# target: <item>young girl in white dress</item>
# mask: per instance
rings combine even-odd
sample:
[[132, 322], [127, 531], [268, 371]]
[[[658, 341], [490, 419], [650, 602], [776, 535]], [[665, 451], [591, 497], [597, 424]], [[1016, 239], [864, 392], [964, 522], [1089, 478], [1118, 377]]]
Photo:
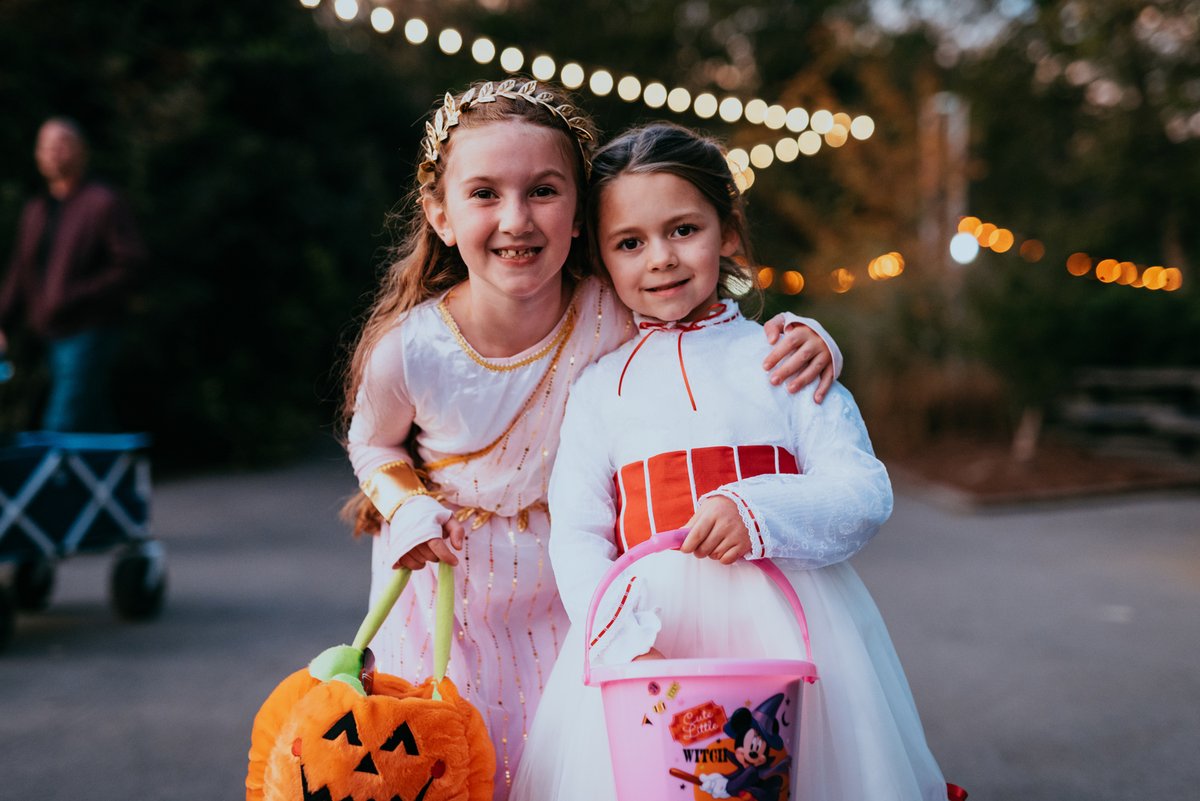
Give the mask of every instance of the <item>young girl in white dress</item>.
[[[549, 529], [546, 494], [568, 388], [580, 370], [633, 335], [633, 322], [608, 285], [589, 275], [589, 259], [582, 244], [584, 196], [594, 133], [591, 123], [556, 86], [510, 80], [479, 84], [445, 99], [426, 127], [407, 239], [384, 280], [354, 353], [347, 380], [348, 453], [364, 493], [355, 501], [359, 531], [373, 532], [372, 602], [398, 565], [416, 570], [406, 592], [371, 645], [380, 670], [416, 681], [431, 674], [436, 571], [418, 569], [430, 562], [449, 561], [455, 569], [456, 617], [448, 675], [483, 715], [497, 752], [496, 799], [505, 799], [538, 700], [568, 626], [546, 552]], [[815, 334], [816, 322], [794, 318], [805, 325], [785, 327], [780, 319], [768, 330], [776, 347], [767, 359], [774, 381], [798, 388], [824, 371], [820, 392], [833, 380], [836, 347]], [[755, 381], [769, 387], [768, 376], [756, 366]]]
[[[805, 801], [944, 801], [949, 790], [927, 744], [903, 670], [875, 604], [847, 560], [868, 543], [892, 511], [892, 492], [886, 469], [876, 458], [852, 395], [837, 383], [819, 406], [809, 390], [793, 396], [754, 378], [765, 349], [760, 325], [746, 320], [720, 286], [727, 275], [740, 275], [749, 255], [740, 200], [720, 146], [688, 130], [662, 123], [633, 130], [601, 149], [595, 157], [589, 201], [598, 251], [619, 297], [633, 311], [639, 335], [583, 372], [571, 391], [549, 494], [552, 519], [550, 558], [572, 626], [539, 708], [512, 794], [514, 801], [614, 801], [616, 792], [599, 690], [583, 686], [583, 622], [598, 581], [619, 554], [658, 532], [688, 527], [681, 551], [657, 554], [635, 563], [613, 584], [595, 624], [592, 661], [610, 664], [645, 658], [736, 657], [806, 658], [793, 614], [751, 560], [769, 557], [785, 572], [806, 609], [819, 681], [805, 691], [803, 737], [786, 745], [791, 758], [790, 798]], [[743, 795], [721, 777], [707, 776], [693, 797], [783, 800], [782, 780]]]

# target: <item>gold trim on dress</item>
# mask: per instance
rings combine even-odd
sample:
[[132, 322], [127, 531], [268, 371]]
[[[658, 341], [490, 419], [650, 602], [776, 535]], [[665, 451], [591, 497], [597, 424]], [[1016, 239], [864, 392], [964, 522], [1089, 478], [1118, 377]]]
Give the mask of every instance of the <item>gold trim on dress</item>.
[[412, 497], [430, 494], [416, 468], [406, 461], [398, 460], [383, 465], [376, 469], [360, 485], [363, 491], [383, 517], [389, 522], [398, 509]]
[[[497, 512], [479, 507], [464, 506], [457, 509], [453, 512], [453, 517], [460, 522], [471, 520], [470, 530], [474, 531], [479, 529], [494, 517], [499, 516]], [[530, 511], [548, 511], [548, 504], [543, 501], [539, 501], [518, 510], [515, 516], [517, 523], [518, 532], [524, 532], [528, 529]]]
[[[573, 332], [575, 321], [574, 302], [567, 311], [563, 326], [560, 332], [549, 345], [557, 347], [551, 360], [538, 384], [500, 436], [481, 449], [464, 454], [458, 454], [425, 462], [425, 469], [430, 473], [447, 466], [468, 462], [486, 455], [507, 439], [516, 425], [522, 420], [525, 414], [539, 395], [544, 384], [553, 375], [566, 344]], [[462, 339], [460, 342], [472, 357], [477, 358]], [[490, 368], [491, 369], [512, 369], [508, 367]]]
[[487, 360], [478, 353], [465, 338], [449, 310], [448, 303], [453, 290], [450, 290], [437, 305], [437, 310], [459, 346], [471, 359], [484, 368], [497, 372], [507, 372], [522, 368], [543, 358], [566, 341], [573, 329], [575, 312], [574, 301], [569, 305], [559, 331], [549, 343], [537, 352], [510, 364], [498, 364]]

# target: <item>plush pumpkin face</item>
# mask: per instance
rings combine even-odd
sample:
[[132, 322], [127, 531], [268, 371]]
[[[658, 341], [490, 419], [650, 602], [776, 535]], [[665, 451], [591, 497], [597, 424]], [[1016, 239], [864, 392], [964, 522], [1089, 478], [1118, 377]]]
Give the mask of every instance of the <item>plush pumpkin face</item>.
[[324, 682], [312, 688], [295, 705], [280, 733], [266, 767], [265, 798], [311, 801], [464, 801], [478, 797], [471, 790], [478, 782], [479, 754], [469, 751], [478, 734], [463, 713], [464, 702], [455, 695], [451, 702], [430, 700], [427, 685], [415, 688], [396, 678], [397, 687], [375, 681], [374, 694], [364, 696], [342, 681]]

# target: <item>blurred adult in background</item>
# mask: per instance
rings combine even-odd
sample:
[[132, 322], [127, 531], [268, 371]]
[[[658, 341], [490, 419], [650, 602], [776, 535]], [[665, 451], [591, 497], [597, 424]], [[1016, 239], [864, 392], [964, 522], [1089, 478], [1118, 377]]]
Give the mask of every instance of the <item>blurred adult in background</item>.
[[113, 188], [87, 175], [88, 146], [80, 126], [66, 117], [53, 117], [44, 122], [38, 132], [34, 154], [38, 169], [46, 182], [46, 191], [26, 202], [20, 217], [12, 256], [0, 290], [0, 350], [7, 348], [7, 335], [22, 314], [30, 332], [45, 343], [51, 384], [41, 423], [43, 429], [55, 431], [104, 431], [113, 429], [115, 419], [110, 382], [120, 343], [120, 326], [127, 311], [134, 278], [145, 257], [144, 246], [129, 206]]

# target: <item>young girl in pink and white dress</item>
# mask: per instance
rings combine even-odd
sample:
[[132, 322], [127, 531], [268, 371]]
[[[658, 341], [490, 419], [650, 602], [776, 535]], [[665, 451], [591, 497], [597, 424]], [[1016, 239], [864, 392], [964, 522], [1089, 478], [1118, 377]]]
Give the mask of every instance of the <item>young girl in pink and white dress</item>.
[[[553, 85], [507, 80], [477, 84], [444, 100], [426, 125], [407, 240], [381, 286], [354, 354], [347, 381], [348, 453], [364, 493], [358, 500], [359, 530], [373, 532], [372, 601], [398, 565], [415, 569], [410, 586], [371, 645], [380, 670], [414, 680], [431, 675], [436, 571], [418, 569], [430, 561], [455, 563], [456, 617], [448, 676], [483, 715], [497, 752], [496, 799], [506, 798], [538, 699], [568, 627], [546, 551], [549, 531], [546, 493], [569, 387], [580, 370], [633, 335], [633, 322], [608, 285], [591, 275], [583, 238], [583, 202], [594, 134], [592, 122]], [[814, 331], [815, 321], [795, 319], [785, 335], [782, 319], [768, 330], [776, 347], [766, 359], [774, 382], [798, 388], [822, 373], [821, 392], [831, 383], [840, 354]], [[755, 382], [771, 385], [762, 367], [756, 367]]]
[[[806, 691], [802, 738], [786, 744], [791, 757], [790, 798], [805, 801], [945, 801], [949, 790], [928, 747], [907, 682], [875, 603], [847, 560], [870, 540], [892, 511], [892, 490], [851, 395], [836, 383], [820, 406], [808, 390], [794, 396], [754, 379], [765, 349], [761, 326], [746, 320], [720, 287], [725, 276], [740, 274], [747, 243], [740, 199], [719, 145], [684, 128], [662, 124], [632, 130], [601, 149], [595, 157], [589, 201], [597, 247], [618, 296], [633, 311], [639, 335], [585, 370], [571, 390], [550, 490], [552, 525], [549, 554], [572, 627], [546, 688], [511, 795], [514, 801], [615, 801], [615, 789], [599, 689], [583, 686], [583, 622], [599, 579], [619, 554], [659, 531], [690, 529], [681, 549], [641, 559], [614, 583], [596, 619], [592, 661], [609, 664], [644, 658], [735, 657], [805, 658], [793, 614], [761, 572], [745, 561], [770, 557], [785, 572], [805, 607], [820, 680]], [[695, 790], [696, 799], [743, 797], [714, 774]]]

